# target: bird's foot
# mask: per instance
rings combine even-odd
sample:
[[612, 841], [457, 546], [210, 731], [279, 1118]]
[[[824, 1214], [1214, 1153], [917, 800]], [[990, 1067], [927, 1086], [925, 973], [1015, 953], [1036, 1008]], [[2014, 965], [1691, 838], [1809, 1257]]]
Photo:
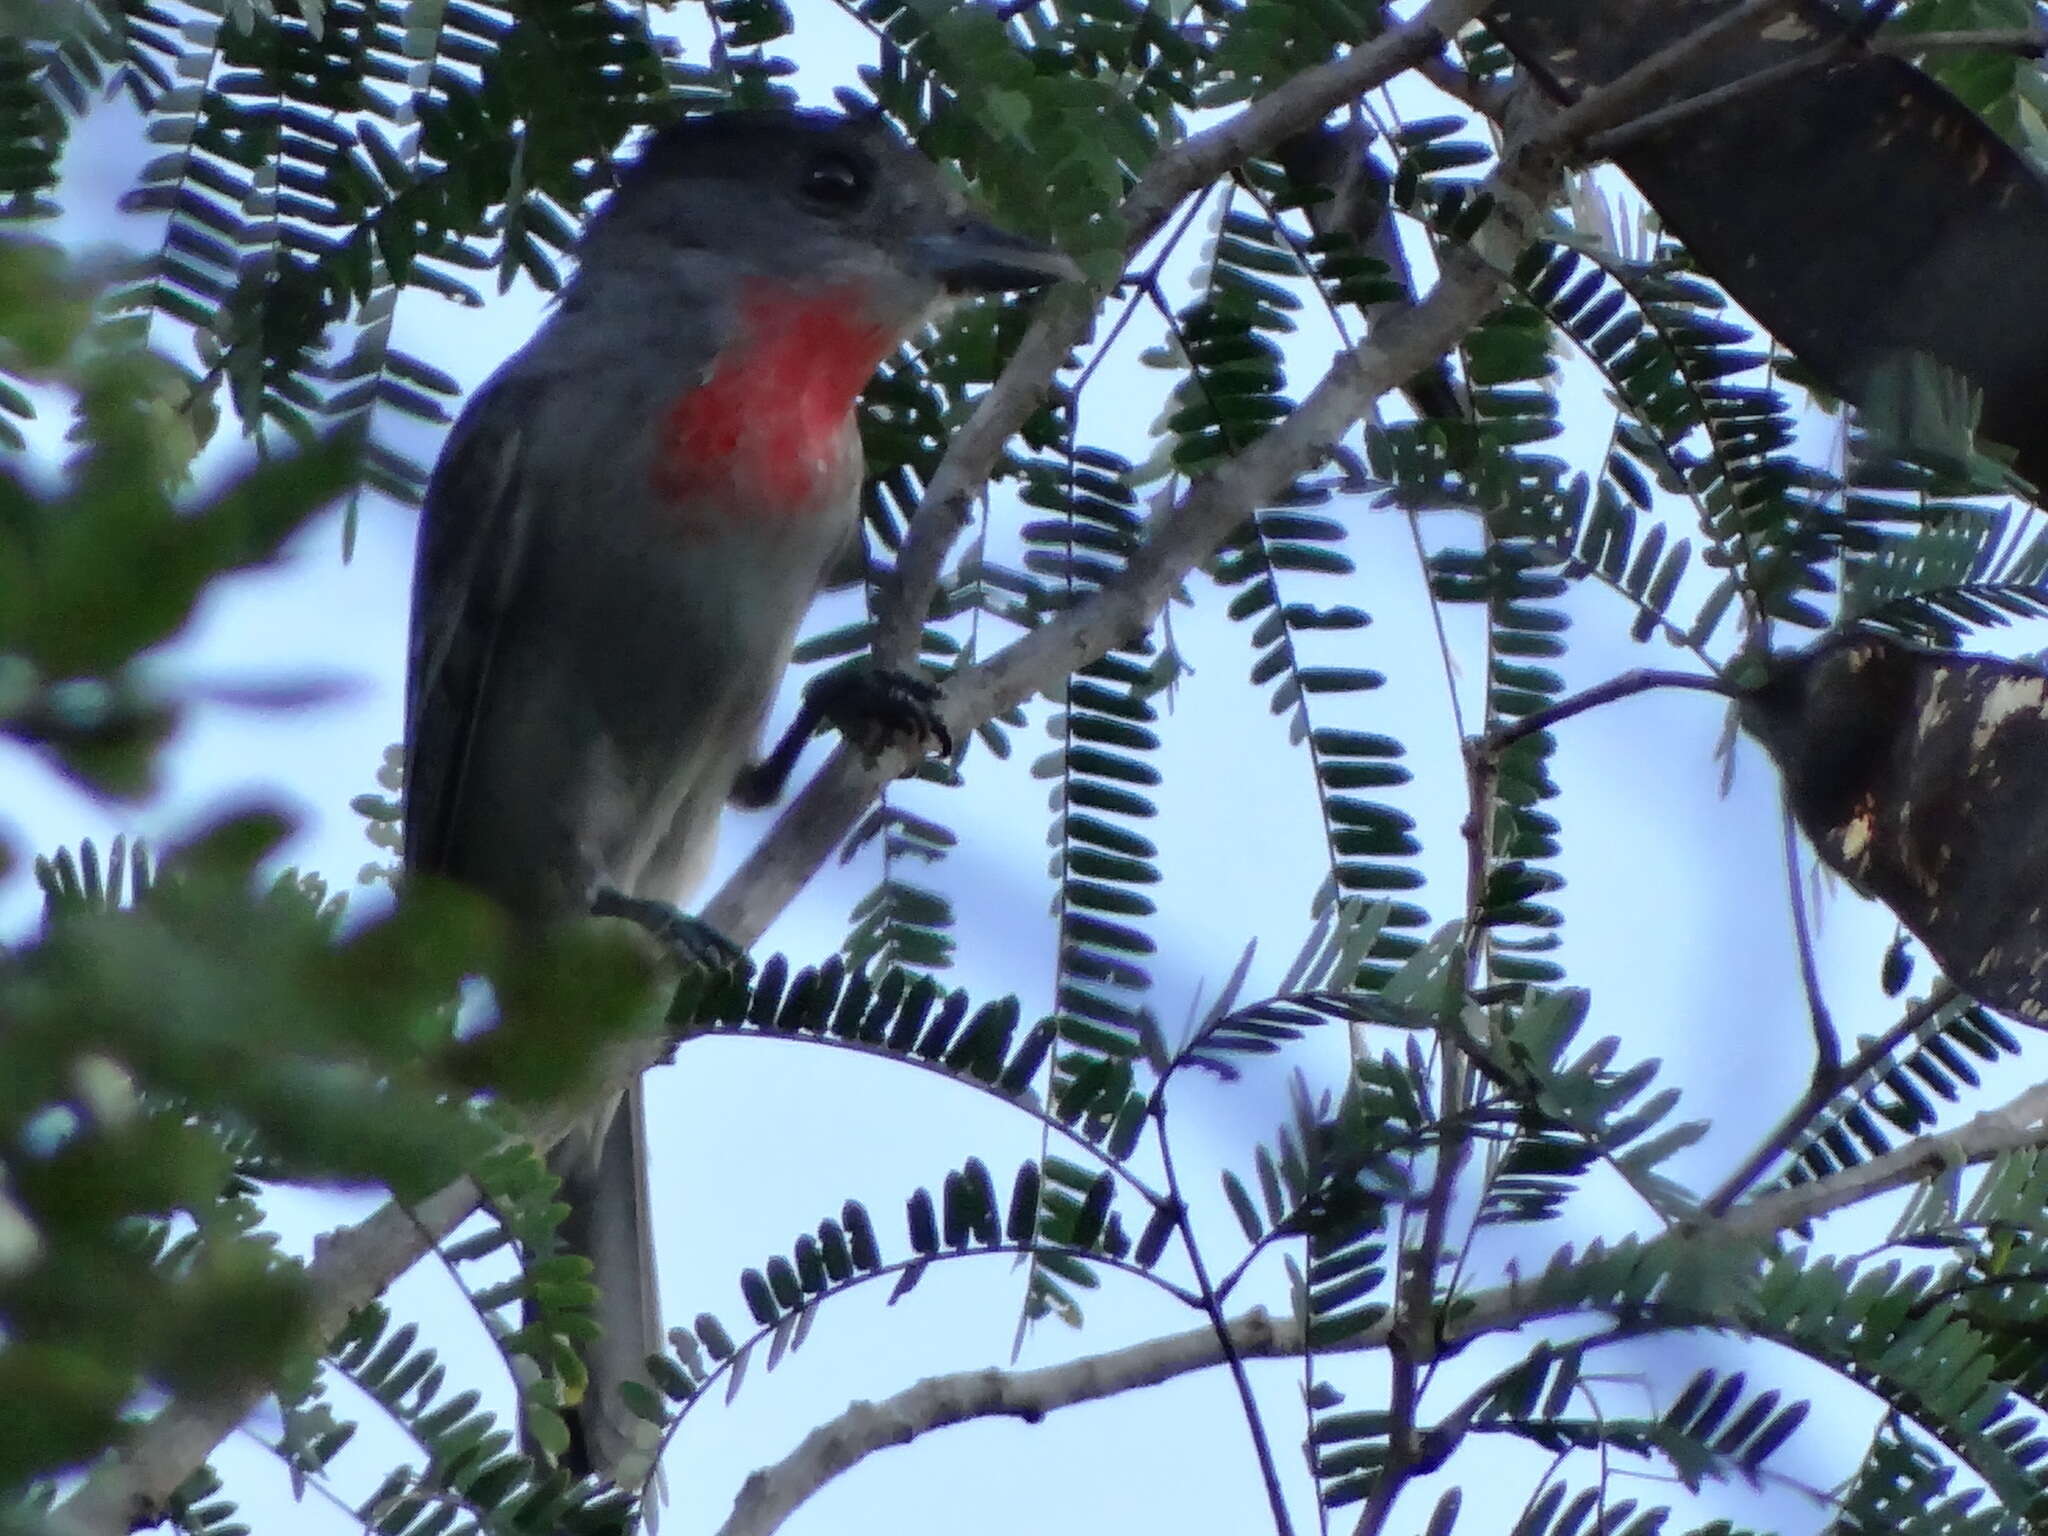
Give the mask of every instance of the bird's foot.
[[886, 750], [907, 741], [945, 758], [951, 755], [955, 746], [938, 708], [942, 693], [936, 684], [905, 672], [871, 666], [844, 667], [820, 676], [806, 689], [806, 702], [872, 764]]
[[591, 908], [593, 915], [624, 917], [653, 935], [683, 967], [713, 970], [733, 970], [747, 963], [745, 951], [701, 919], [685, 913], [670, 904], [647, 898], [629, 896], [607, 887], [596, 892]]
[[936, 707], [941, 695], [935, 684], [902, 672], [852, 663], [818, 677], [806, 689], [798, 715], [766, 758], [739, 771], [728, 797], [741, 808], [759, 809], [778, 801], [805, 745], [823, 724], [833, 726], [871, 764], [886, 750], [908, 739], [950, 757], [954, 743]]

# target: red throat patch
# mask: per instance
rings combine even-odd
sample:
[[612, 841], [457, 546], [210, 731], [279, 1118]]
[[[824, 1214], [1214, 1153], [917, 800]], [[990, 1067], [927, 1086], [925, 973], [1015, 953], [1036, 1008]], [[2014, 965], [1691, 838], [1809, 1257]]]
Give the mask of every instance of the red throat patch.
[[859, 292], [845, 287], [800, 293], [785, 284], [756, 279], [740, 298], [740, 332], [717, 358], [706, 381], [676, 399], [665, 412], [652, 474], [655, 491], [676, 502], [731, 491], [758, 513], [790, 517], [811, 511], [832, 479], [843, 471], [851, 439], [851, 412], [856, 396], [893, 344], [888, 331], [867, 321]]

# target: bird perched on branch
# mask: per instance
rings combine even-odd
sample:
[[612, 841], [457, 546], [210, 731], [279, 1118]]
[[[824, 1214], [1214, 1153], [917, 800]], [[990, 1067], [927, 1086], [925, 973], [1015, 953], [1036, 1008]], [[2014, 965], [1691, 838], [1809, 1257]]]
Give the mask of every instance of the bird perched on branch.
[[[828, 570], [855, 539], [862, 465], [853, 404], [878, 363], [925, 325], [950, 295], [1033, 287], [1079, 274], [1063, 256], [994, 227], [878, 116], [759, 109], [689, 117], [653, 134], [581, 237], [577, 270], [549, 321], [471, 401], [452, 431], [425, 495], [414, 587], [407, 704], [405, 862], [409, 873], [453, 877], [490, 895], [518, 921], [537, 925], [596, 911], [640, 920], [688, 960], [730, 958], [730, 945], [675, 909], [706, 871], [722, 806], [772, 801], [820, 716], [842, 725], [857, 715], [917, 724], [916, 688], [871, 672], [812, 696], [791, 737], [759, 764], [756, 743], [804, 612]], [[553, 1157], [571, 1212], [563, 1237], [594, 1262], [603, 1337], [586, 1351], [590, 1385], [571, 1417], [571, 1467], [611, 1473], [633, 1446], [634, 1423], [616, 1393], [660, 1344], [638, 1091]]]

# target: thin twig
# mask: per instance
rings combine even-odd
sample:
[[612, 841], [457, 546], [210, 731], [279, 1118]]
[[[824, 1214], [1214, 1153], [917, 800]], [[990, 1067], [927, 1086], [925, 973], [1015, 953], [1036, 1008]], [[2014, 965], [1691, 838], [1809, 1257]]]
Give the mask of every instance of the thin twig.
[[1754, 1185], [1755, 1181], [1797, 1142], [1814, 1117], [1844, 1092], [1882, 1065], [1895, 1050], [1959, 998], [1960, 992], [1945, 980], [1932, 989], [1928, 998], [1908, 1009], [1898, 1022], [1829, 1076], [1814, 1075], [1800, 1101], [1702, 1207], [1709, 1216], [1723, 1214]]
[[1583, 94], [1576, 102], [1551, 117], [1544, 130], [1545, 143], [1558, 148], [1579, 145], [1634, 115], [1645, 101], [1653, 98], [1676, 76], [1743, 30], [1764, 25], [1786, 7], [1792, 0], [1746, 0], [1625, 71], [1611, 82]]
[[1826, 1178], [1775, 1190], [1728, 1210], [1713, 1228], [1738, 1236], [1759, 1236], [1804, 1226], [1843, 1208], [1941, 1174], [1988, 1161], [2010, 1152], [2038, 1148], [2048, 1142], [2048, 1084], [2035, 1084], [2000, 1108], [1980, 1113], [1954, 1131], [1923, 1137]]
[[1873, 39], [1868, 45], [1872, 51], [1909, 57], [1937, 51], [1980, 50], [2011, 52], [2030, 57], [2048, 56], [2048, 33], [2032, 28], [1970, 30], [1932, 30], [1924, 32], [1894, 32]]
[[[1463, 831], [1467, 846], [1463, 932], [1458, 953], [1458, 987], [1446, 1003], [1436, 1031], [1441, 1077], [1437, 1146], [1419, 1243], [1401, 1248], [1394, 1327], [1389, 1340], [1390, 1391], [1387, 1452], [1355, 1529], [1355, 1536], [1380, 1536], [1403, 1488], [1422, 1467], [1418, 1417], [1428, 1377], [1423, 1368], [1436, 1360], [1441, 1326], [1437, 1297], [1452, 1208], [1470, 1143], [1464, 1124], [1470, 1086], [1463, 1019], [1485, 967], [1485, 896], [1492, 864], [1492, 837], [1498, 757], [1474, 752], [1467, 759], [1468, 807]], [[1493, 658], [1490, 650], [1485, 665], [1490, 687]]]
[[1704, 114], [1722, 108], [1730, 102], [1788, 80], [1820, 70], [1851, 54], [1853, 44], [1843, 37], [1705, 91], [1684, 98], [1634, 118], [1610, 130], [1586, 136], [1578, 145], [1581, 158], [1588, 163], [1612, 159], [1645, 139]]
[[[732, 1353], [717, 1361], [694, 1385], [692, 1395], [677, 1406], [662, 1430], [655, 1453], [657, 1464], [678, 1441], [693, 1412], [706, 1403], [730, 1399], [754, 1349], [768, 1346], [794, 1314], [786, 1314], [736, 1342]], [[805, 1296], [797, 1313], [811, 1311], [855, 1289], [902, 1277], [936, 1264], [1007, 1256], [1014, 1267], [1044, 1252], [1033, 1240], [912, 1255], [855, 1275], [824, 1292]], [[1153, 1287], [1187, 1308], [1199, 1309], [1203, 1303], [1194, 1293], [1131, 1261], [1098, 1251], [1088, 1254], [1086, 1262]]]
[[[909, 1443], [937, 1429], [985, 1418], [1004, 1417], [1035, 1423], [1060, 1408], [1102, 1400], [1217, 1366], [1223, 1359], [1216, 1332], [1206, 1326], [1114, 1351], [1030, 1371], [975, 1370], [928, 1379], [878, 1403], [854, 1403], [841, 1416], [812, 1430], [788, 1456], [746, 1479], [718, 1536], [768, 1536], [827, 1482], [877, 1451]], [[1256, 1309], [1229, 1322], [1230, 1345], [1241, 1358], [1292, 1358], [1301, 1351], [1302, 1329], [1293, 1319], [1277, 1320]], [[1374, 1348], [1380, 1339], [1371, 1332], [1341, 1347]]]
[[1493, 81], [1480, 80], [1441, 55], [1431, 55], [1421, 60], [1416, 68], [1431, 85], [1481, 115], [1499, 121], [1507, 109], [1507, 88]]
[[[1501, 1389], [1529, 1365], [1525, 1356], [1492, 1375], [1471, 1391], [1433, 1426], [1431, 1437], [1447, 1453], [1472, 1429], [1479, 1414], [1500, 1394]], [[1568, 1347], [1573, 1354], [1581, 1358], [1594, 1350], [1639, 1339], [1645, 1331], [1638, 1322], [1632, 1320], [1616, 1324], [1572, 1341]], [[1582, 1377], [1577, 1387], [1585, 1393], [1589, 1406], [1597, 1414], [1598, 1406]]]
[[1411, 546], [1429, 609], [1433, 633], [1444, 678], [1453, 727], [1460, 741], [1466, 739], [1465, 716], [1458, 683], [1457, 669], [1450, 642], [1444, 608], [1430, 579], [1430, 559], [1420, 527], [1420, 513], [1413, 508], [1403, 508], [1408, 526]]
[[[136, 1522], [154, 1523], [172, 1494], [271, 1389], [267, 1381], [226, 1382], [207, 1392], [179, 1396], [131, 1436], [127, 1445], [54, 1511], [59, 1529], [109, 1536], [124, 1536]], [[338, 1334], [354, 1310], [376, 1299], [392, 1281], [423, 1254], [429, 1240], [444, 1239], [482, 1203], [481, 1189], [465, 1176], [409, 1211], [392, 1201], [363, 1221], [316, 1242], [311, 1272], [314, 1300], [311, 1330], [322, 1339]]]
[[1220, 1296], [1208, 1273], [1175, 1169], [1167, 1127], [1165, 1096], [1154, 1094], [1151, 1113], [1176, 1223], [1195, 1278], [1197, 1291], [1219, 1349], [1233, 1382], [1253, 1445], [1277, 1536], [1292, 1536], [1292, 1526], [1283, 1487], [1255, 1395], [1228, 1321], [1223, 1314]]
[[1411, 1450], [1420, 1403], [1419, 1366], [1398, 1327], [1387, 1340], [1389, 1370], [1388, 1443], [1385, 1456], [1354, 1529], [1354, 1536], [1379, 1536], [1413, 1468]]
[[1826, 1004], [1819, 977], [1814, 939], [1801, 876], [1801, 837], [1788, 799], [1782, 804], [1783, 858], [1801, 978], [1815, 1044], [1813, 1075], [1816, 1080], [1832, 1078], [1840, 1069], [1840, 1042]]
[[1479, 744], [1479, 751], [1494, 758], [1513, 744], [1594, 708], [1655, 689], [1668, 688], [1710, 692], [1733, 698], [1737, 696], [1734, 686], [1718, 677], [1651, 669], [1636, 669], [1527, 715], [1488, 734]]
[[1806, 51], [1721, 85], [1668, 104], [1606, 130], [1584, 136], [1579, 143], [1580, 154], [1587, 162], [1610, 160], [1644, 140], [1757, 91], [1830, 66], [1864, 48], [1877, 53], [1911, 58], [1942, 51], [2000, 51], [2038, 58], [2048, 53], [2048, 34], [2036, 29], [1986, 29], [1982, 30], [1897, 33], [1865, 41], [1852, 32], [1827, 40]]

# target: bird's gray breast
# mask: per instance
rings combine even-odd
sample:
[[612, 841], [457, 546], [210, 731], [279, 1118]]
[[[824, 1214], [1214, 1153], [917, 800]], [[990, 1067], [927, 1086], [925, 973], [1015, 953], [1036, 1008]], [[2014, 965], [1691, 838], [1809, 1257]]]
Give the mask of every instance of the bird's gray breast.
[[762, 722], [785, 670], [796, 632], [827, 567], [854, 533], [861, 460], [850, 422], [831, 469], [806, 503], [766, 509], [741, 486], [702, 475], [683, 496], [673, 490], [672, 444], [663, 425], [676, 393], [655, 382], [618, 392], [615, 412], [584, 411], [589, 421], [559, 439], [566, 451], [558, 464], [532, 466], [555, 514], [538, 529], [531, 570], [540, 610], [577, 617], [566, 626], [576, 707], [591, 728], [585, 791], [594, 801], [587, 825], [606, 829], [593, 856], [603, 878], [641, 894], [676, 900], [707, 860], [716, 821], [737, 774], [755, 754]]

